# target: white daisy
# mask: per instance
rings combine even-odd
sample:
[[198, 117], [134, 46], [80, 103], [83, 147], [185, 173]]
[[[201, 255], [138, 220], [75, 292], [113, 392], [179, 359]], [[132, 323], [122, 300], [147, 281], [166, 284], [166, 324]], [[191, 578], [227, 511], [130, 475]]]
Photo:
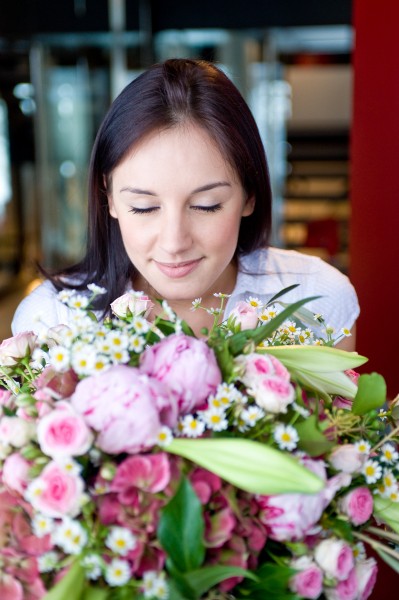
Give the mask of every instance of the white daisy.
[[205, 424], [201, 420], [197, 419], [192, 415], [187, 415], [182, 418], [181, 422], [183, 434], [189, 437], [194, 437], [192, 438], [198, 437], [202, 435], [205, 429]]
[[212, 407], [207, 410], [201, 412], [201, 418], [206, 425], [208, 429], [215, 431], [222, 431], [228, 429], [228, 422], [223, 408]]
[[120, 559], [113, 559], [110, 564], [106, 565], [104, 577], [106, 581], [110, 586], [115, 587], [123, 586], [128, 582], [131, 577], [131, 571], [130, 566], [128, 562]]
[[390, 464], [396, 463], [398, 461], [399, 455], [395, 447], [390, 443], [385, 443], [381, 448], [381, 461]]
[[99, 286], [98, 285], [94, 283], [91, 283], [87, 285], [88, 290], [92, 292], [97, 295], [102, 295], [106, 293], [108, 293], [107, 292], [106, 288]]
[[355, 443], [355, 447], [360, 453], [368, 456], [370, 453], [371, 448], [370, 443], [366, 440], [359, 440], [359, 441]]
[[59, 556], [55, 551], [50, 551], [38, 557], [37, 558], [38, 569], [40, 573], [44, 573], [53, 571], [59, 563]]
[[59, 372], [67, 371], [70, 367], [70, 353], [68, 348], [61, 346], [57, 345], [50, 348], [49, 353], [50, 364]]
[[81, 524], [77, 520], [73, 520], [69, 518], [64, 518], [61, 523], [59, 523], [52, 535], [53, 543], [63, 549], [65, 553], [75, 555], [80, 553], [87, 543], [88, 539], [87, 533]]
[[365, 463], [362, 471], [366, 479], [366, 482], [370, 484], [375, 483], [381, 478], [382, 474], [382, 469], [380, 465], [374, 460], [369, 459]]
[[289, 425], [279, 424], [274, 428], [273, 436], [278, 445], [280, 449], [292, 450], [296, 448], [299, 437], [297, 432], [295, 428]]
[[132, 533], [130, 530], [124, 527], [112, 527], [105, 541], [105, 545], [109, 548], [114, 552], [124, 557], [128, 552], [136, 547], [137, 543], [136, 537]]
[[157, 437], [158, 444], [162, 447], [166, 447], [167, 446], [171, 443], [173, 439], [173, 435], [171, 430], [167, 426], [163, 426], [160, 430]]
[[82, 558], [81, 564], [85, 570], [86, 577], [91, 580], [96, 580], [100, 577], [102, 573], [102, 569], [104, 568], [104, 563], [100, 556], [96, 554], [89, 554]]
[[48, 534], [52, 533], [54, 529], [54, 520], [51, 518], [41, 514], [37, 512], [32, 519], [32, 530], [35, 536], [39, 538], [43, 537]]

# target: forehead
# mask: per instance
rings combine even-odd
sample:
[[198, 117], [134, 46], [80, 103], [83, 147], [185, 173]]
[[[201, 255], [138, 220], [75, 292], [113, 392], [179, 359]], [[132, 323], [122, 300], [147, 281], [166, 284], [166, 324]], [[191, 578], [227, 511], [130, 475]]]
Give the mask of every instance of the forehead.
[[170, 128], [157, 129], [150, 132], [131, 148], [113, 170], [112, 176], [127, 169], [143, 169], [149, 166], [158, 171], [163, 168], [167, 169], [168, 167], [176, 169], [176, 175], [181, 173], [180, 169], [206, 169], [210, 171], [226, 171], [230, 178], [238, 181], [239, 177], [218, 143], [202, 126], [189, 122], [184, 122]]

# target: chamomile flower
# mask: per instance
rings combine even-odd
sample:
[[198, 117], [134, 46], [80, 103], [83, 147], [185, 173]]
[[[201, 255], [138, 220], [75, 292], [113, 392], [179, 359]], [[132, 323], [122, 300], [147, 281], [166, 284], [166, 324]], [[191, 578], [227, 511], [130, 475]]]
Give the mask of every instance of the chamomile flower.
[[64, 289], [57, 293], [57, 299], [61, 302], [67, 304], [72, 296], [74, 296], [75, 292], [72, 290]]
[[243, 409], [240, 414], [240, 419], [244, 421], [248, 426], [253, 427], [261, 419], [266, 415], [263, 409], [257, 406], [249, 406]]
[[360, 440], [354, 444], [355, 447], [359, 453], [369, 456], [371, 448], [370, 443], [366, 440]]
[[192, 307], [193, 308], [189, 309], [193, 311], [196, 310], [201, 307], [200, 306], [202, 301], [202, 298], [200, 297], [198, 298], [197, 298], [193, 301], [192, 302]]
[[96, 580], [100, 577], [102, 573], [102, 569], [104, 568], [104, 562], [100, 556], [96, 554], [88, 554], [81, 559], [81, 564], [85, 571], [86, 577], [91, 580]]
[[362, 542], [358, 542], [352, 546], [352, 549], [355, 560], [359, 561], [361, 560], [365, 560], [366, 558], [366, 552], [364, 544]]
[[223, 408], [212, 407], [207, 410], [201, 412], [201, 418], [206, 425], [208, 429], [215, 431], [221, 431], [226, 430], [228, 426], [228, 422]]
[[35, 536], [39, 538], [43, 537], [48, 534], [52, 533], [54, 529], [54, 520], [51, 518], [46, 516], [39, 513], [36, 513], [32, 519], [32, 530]]
[[52, 536], [53, 543], [61, 548], [68, 554], [79, 554], [87, 543], [88, 537], [86, 531], [78, 521], [68, 518], [64, 518], [61, 523], [57, 525], [57, 527], [53, 533]]
[[381, 461], [389, 464], [393, 464], [397, 462], [399, 457], [399, 455], [397, 451], [394, 446], [390, 443], [385, 443], [381, 448], [381, 455], [380, 457]]
[[219, 292], [218, 293], [214, 293], [213, 296], [217, 298], [224, 298], [224, 299], [232, 297], [231, 296], [231, 294], [227, 294]]
[[163, 426], [160, 430], [157, 437], [158, 445], [162, 447], [166, 447], [167, 446], [171, 443], [173, 439], [173, 435], [172, 432], [169, 427], [165, 426]]
[[94, 283], [91, 283], [87, 285], [88, 290], [92, 292], [93, 294], [98, 295], [102, 295], [107, 293], [107, 292], [106, 288], [99, 286], [98, 285]]
[[164, 312], [166, 317], [172, 322], [174, 322], [176, 318], [176, 315], [172, 308], [169, 305], [166, 300], [163, 300], [161, 304], [163, 311]]
[[53, 571], [57, 566], [59, 562], [59, 554], [54, 551], [50, 551], [37, 557], [37, 561], [38, 569], [40, 573], [44, 573]]
[[169, 596], [169, 592], [165, 577], [163, 573], [158, 573], [154, 571], [146, 571], [143, 576], [143, 593], [145, 598], [153, 598], [159, 600], [166, 600]]
[[253, 307], [256, 308], [260, 309], [262, 306], [262, 304], [259, 298], [250, 296], [246, 301], [247, 303], [248, 304]]
[[213, 308], [206, 309], [206, 312], [211, 315], [215, 316], [219, 316], [221, 313], [222, 312], [220, 308], [219, 307], [215, 308], [211, 307]]
[[134, 334], [130, 337], [129, 342], [129, 349], [137, 353], [141, 353], [144, 348], [145, 344], [145, 342], [144, 338], [139, 335]]
[[181, 421], [183, 434], [189, 437], [195, 438], [202, 435], [205, 429], [205, 424], [201, 420], [194, 417], [194, 416], [190, 414], [183, 417]]
[[362, 472], [365, 477], [366, 482], [370, 484], [375, 483], [381, 478], [382, 474], [382, 469], [378, 462], [374, 460], [370, 459], [365, 462]]
[[66, 472], [71, 475], [78, 475], [80, 474], [82, 470], [82, 466], [75, 460], [70, 457], [60, 457], [58, 458], [57, 459], [57, 464]]
[[55, 369], [55, 370], [60, 372], [67, 371], [70, 367], [70, 353], [68, 348], [58, 345], [51, 347], [49, 353], [49, 357], [50, 363]]
[[45, 484], [39, 479], [35, 479], [30, 482], [25, 491], [24, 496], [25, 500], [29, 503], [35, 508], [38, 500], [45, 491]]
[[388, 469], [384, 469], [382, 477], [382, 481], [386, 489], [389, 493], [392, 491], [397, 491], [398, 487], [398, 483], [392, 471]]
[[144, 334], [148, 332], [150, 328], [150, 325], [148, 321], [142, 317], [137, 316], [133, 318], [132, 322], [132, 326], [135, 331], [139, 334]]
[[131, 571], [129, 563], [127, 561], [119, 559], [113, 559], [106, 567], [104, 576], [105, 580], [110, 586], [115, 587], [119, 587], [124, 585], [128, 582], [131, 577]]
[[98, 354], [96, 358], [92, 367], [92, 374], [99, 373], [105, 370], [109, 367], [111, 363], [110, 358], [104, 355]]
[[378, 415], [378, 417], [382, 420], [380, 421], [385, 421], [387, 418], [387, 413], [384, 409], [380, 409]]
[[70, 308], [77, 309], [84, 309], [88, 307], [89, 302], [89, 298], [86, 296], [82, 294], [72, 294], [66, 303]]
[[111, 349], [110, 357], [113, 364], [120, 364], [127, 363], [129, 360], [129, 354], [127, 350], [123, 348], [115, 348]]
[[394, 490], [390, 492], [388, 498], [393, 502], [399, 502], [399, 492], [398, 490]]
[[304, 407], [299, 404], [295, 402], [294, 401], [291, 405], [293, 409], [303, 417], [306, 418], [308, 418], [310, 414], [310, 411]]
[[124, 557], [128, 552], [136, 547], [137, 543], [136, 537], [132, 533], [130, 530], [124, 527], [112, 527], [105, 541], [105, 545], [109, 548], [114, 552]]
[[341, 329], [341, 334], [345, 336], [346, 337], [350, 337], [352, 334], [350, 330], [346, 327], [345, 327]]
[[129, 344], [129, 339], [127, 335], [118, 331], [111, 331], [108, 333], [107, 340], [110, 345], [111, 349], [116, 349], [114, 348], [121, 349], [128, 348]]
[[83, 375], [92, 374], [94, 365], [96, 358], [96, 350], [92, 347], [88, 347], [86, 345], [80, 350], [76, 350], [75, 346], [72, 354], [71, 363], [72, 367], [77, 374], [78, 375]]
[[280, 449], [292, 450], [296, 448], [299, 437], [297, 432], [295, 428], [289, 425], [279, 424], [274, 428], [273, 436]]

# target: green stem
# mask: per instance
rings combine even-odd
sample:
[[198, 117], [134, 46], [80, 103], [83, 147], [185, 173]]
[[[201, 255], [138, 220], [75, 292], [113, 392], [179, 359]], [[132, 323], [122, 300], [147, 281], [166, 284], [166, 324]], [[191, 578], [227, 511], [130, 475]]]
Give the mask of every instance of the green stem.
[[374, 453], [374, 452], [390, 439], [399, 433], [399, 426], [398, 426], [394, 429], [388, 434], [379, 442], [371, 449], [370, 454]]
[[388, 554], [394, 558], [399, 561], [399, 553], [388, 546], [374, 539], [359, 532], [354, 531], [353, 534], [356, 538], [370, 545], [373, 549], [380, 550]]
[[369, 526], [366, 531], [372, 533], [381, 537], [392, 541], [399, 545], [399, 535], [392, 532], [393, 533], [371, 526]]

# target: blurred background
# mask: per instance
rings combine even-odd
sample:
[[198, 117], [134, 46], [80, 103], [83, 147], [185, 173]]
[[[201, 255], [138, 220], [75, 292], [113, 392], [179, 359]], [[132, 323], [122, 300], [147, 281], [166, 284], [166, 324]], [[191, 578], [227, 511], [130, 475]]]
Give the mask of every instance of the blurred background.
[[170, 57], [199, 57], [215, 61], [227, 72], [246, 98], [258, 123], [268, 154], [274, 194], [274, 245], [318, 254], [344, 271], [348, 270], [348, 223], [350, 212], [348, 193], [348, 143], [351, 118], [353, 29], [351, 0], [320, 2], [287, 0], [231, 2], [202, 0], [200, 4], [180, 1], [135, 0], [1, 0], [0, 43], [0, 292], [2, 303], [0, 338], [8, 336], [11, 315], [17, 302], [36, 278], [36, 260], [47, 267], [58, 267], [79, 259], [83, 254], [86, 222], [86, 178], [90, 152], [96, 131], [111, 101], [125, 85], [152, 63]]

